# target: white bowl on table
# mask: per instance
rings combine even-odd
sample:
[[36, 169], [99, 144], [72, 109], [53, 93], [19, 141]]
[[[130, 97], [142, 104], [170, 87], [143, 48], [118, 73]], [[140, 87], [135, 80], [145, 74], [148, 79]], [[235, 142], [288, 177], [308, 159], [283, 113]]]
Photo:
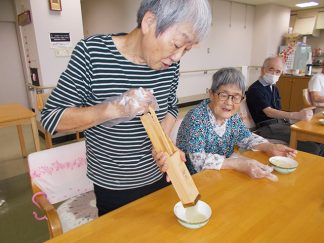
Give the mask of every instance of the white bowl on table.
[[322, 125], [324, 125], [324, 118], [320, 118], [322, 119], [319, 119], [319, 123]]
[[271, 165], [274, 169], [276, 171], [283, 174], [288, 174], [294, 171], [295, 171], [298, 166], [298, 162], [292, 158], [280, 156], [275, 156], [268, 159]]
[[180, 224], [187, 228], [193, 229], [197, 229], [202, 227], [208, 223], [210, 216], [211, 218], [212, 211], [209, 205], [206, 203], [200, 200], [199, 199], [195, 206], [184, 208], [181, 202], [179, 202], [175, 205], [174, 209], [174, 213], [177, 219]]

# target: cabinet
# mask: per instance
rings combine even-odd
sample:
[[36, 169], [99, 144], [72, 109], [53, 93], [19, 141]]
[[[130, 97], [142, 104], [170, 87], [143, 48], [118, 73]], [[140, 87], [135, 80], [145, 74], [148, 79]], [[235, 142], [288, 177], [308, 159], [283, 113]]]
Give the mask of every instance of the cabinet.
[[316, 27], [316, 29], [324, 29], [324, 12], [319, 12], [317, 16]]
[[308, 87], [308, 83], [310, 78], [309, 76], [296, 76], [282, 75], [277, 83], [277, 85], [281, 99], [282, 110], [287, 111], [298, 111], [304, 108], [303, 99], [303, 94], [302, 90]]
[[313, 16], [309, 17], [300, 17], [295, 20], [294, 28], [294, 32], [297, 33], [304, 35], [312, 35], [318, 37], [320, 33], [320, 31], [315, 29], [316, 17], [317, 16]]

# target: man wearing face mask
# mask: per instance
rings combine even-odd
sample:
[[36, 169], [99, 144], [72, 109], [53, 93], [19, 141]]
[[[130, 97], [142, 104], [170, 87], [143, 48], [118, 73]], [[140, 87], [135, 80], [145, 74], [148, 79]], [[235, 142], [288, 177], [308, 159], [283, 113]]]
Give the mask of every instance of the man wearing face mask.
[[[257, 129], [256, 133], [263, 137], [270, 139], [275, 139], [283, 141], [289, 144], [290, 136], [290, 125], [289, 121], [310, 120], [313, 115], [313, 111], [308, 109], [303, 109], [298, 112], [287, 112], [281, 110], [281, 105], [279, 91], [276, 85], [275, 85], [283, 71], [284, 65], [282, 58], [278, 57], [270, 57], [265, 60], [261, 69], [261, 77], [251, 85], [246, 93], [246, 99], [249, 110], [254, 121], [256, 123]], [[324, 156], [324, 145], [311, 142], [298, 142], [297, 149], [303, 151]]]

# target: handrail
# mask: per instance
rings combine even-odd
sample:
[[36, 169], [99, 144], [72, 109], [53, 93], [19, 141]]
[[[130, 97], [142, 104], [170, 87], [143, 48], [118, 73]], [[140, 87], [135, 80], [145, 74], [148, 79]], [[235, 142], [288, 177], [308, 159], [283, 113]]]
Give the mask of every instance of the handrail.
[[36, 86], [30, 83], [26, 83], [26, 85], [30, 90], [34, 90], [39, 91], [40, 89], [40, 91], [48, 89], [53, 89], [56, 87], [54, 86]]
[[204, 72], [204, 74], [207, 74], [207, 72], [220, 70], [218, 69], [199, 69], [197, 70], [192, 70], [184, 71], [180, 71], [180, 74], [193, 73], [200, 72]]
[[[180, 71], [180, 74], [192, 73], [203, 72], [205, 74], [207, 74], [207, 72], [214, 71], [216, 71], [220, 69], [221, 68], [215, 68], [211, 69], [204, 69], [190, 70]], [[262, 67], [260, 66], [246, 66], [250, 69], [251, 68], [255, 68], [257, 69]], [[242, 68], [242, 66], [238, 66], [240, 67], [233, 67], [236, 68]]]
[[[211, 69], [204, 69], [190, 70], [180, 71], [180, 74], [195, 73], [203, 72], [205, 74], [209, 73], [207, 72], [216, 71], [220, 69], [221, 68], [213, 68]], [[33, 90], [40, 91], [48, 89], [53, 89], [56, 87], [54, 86], [36, 86], [30, 83], [26, 83], [26, 85], [29, 89]], [[262, 67], [260, 66], [247, 66], [248, 68], [249, 69], [253, 68], [257, 69]], [[236, 68], [242, 68], [242, 66], [238, 67], [233, 67]]]

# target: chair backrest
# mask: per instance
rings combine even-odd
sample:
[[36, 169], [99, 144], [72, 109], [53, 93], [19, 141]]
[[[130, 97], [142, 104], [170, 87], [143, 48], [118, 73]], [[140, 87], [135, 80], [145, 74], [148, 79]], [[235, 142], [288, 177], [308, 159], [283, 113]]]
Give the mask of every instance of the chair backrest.
[[77, 195], [93, 190], [93, 185], [86, 175], [86, 166], [87, 168], [86, 154], [85, 141], [78, 142], [49, 149], [33, 153], [28, 156], [28, 164], [32, 183], [45, 192], [50, 203], [54, 204], [60, 202]]
[[36, 108], [38, 112], [41, 112], [45, 105], [50, 94], [51, 93], [36, 93]]
[[181, 124], [183, 120], [182, 118], [178, 118], [170, 134], [170, 138], [174, 144], [176, 144], [176, 140], [178, 131]]
[[307, 107], [312, 106], [311, 95], [310, 97], [309, 91], [308, 89], [304, 89], [302, 90], [303, 94], [303, 98], [304, 106]]
[[240, 116], [242, 120], [248, 129], [252, 130], [257, 127], [250, 113], [245, 99], [241, 102], [240, 107]]

